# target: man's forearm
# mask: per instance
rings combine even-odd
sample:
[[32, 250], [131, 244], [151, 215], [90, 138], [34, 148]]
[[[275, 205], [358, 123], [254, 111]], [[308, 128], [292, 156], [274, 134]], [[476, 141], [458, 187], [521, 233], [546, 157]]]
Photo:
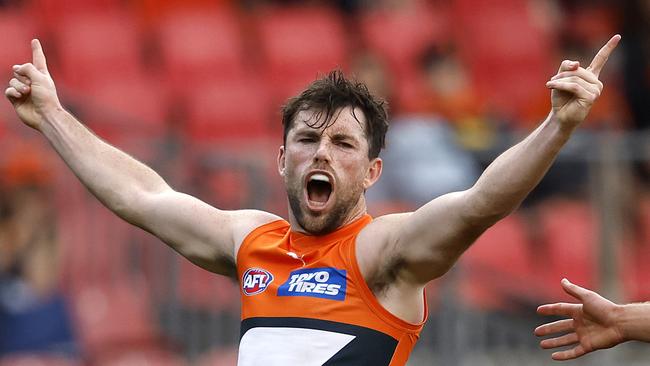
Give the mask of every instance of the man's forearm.
[[622, 305], [618, 321], [623, 337], [627, 340], [634, 340], [646, 342], [650, 342], [650, 303], [636, 303], [632, 304]]
[[471, 189], [472, 195], [470, 206], [475, 211], [472, 216], [493, 218], [495, 221], [507, 215], [519, 206], [522, 201], [539, 182], [552, 164], [560, 150], [568, 140], [572, 132], [562, 128], [560, 124], [549, 116], [540, 126], [522, 141], [499, 156], [484, 172]]
[[57, 108], [45, 115], [45, 122], [42, 126], [41, 131], [65, 162], [86, 187], [106, 206], [123, 218], [131, 222], [138, 221], [138, 215], [132, 208], [137, 206], [136, 201], [142, 198], [142, 194], [159, 192], [169, 188], [165, 181], [153, 170], [123, 152], [103, 141], [86, 128], [68, 112], [61, 108]]

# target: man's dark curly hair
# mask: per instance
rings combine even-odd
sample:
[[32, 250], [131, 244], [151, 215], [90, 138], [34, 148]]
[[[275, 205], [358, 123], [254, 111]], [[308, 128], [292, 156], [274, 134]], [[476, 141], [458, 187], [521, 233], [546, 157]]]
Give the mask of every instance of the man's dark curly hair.
[[[290, 98], [282, 108], [283, 140], [285, 146], [288, 132], [293, 126], [297, 114], [301, 111], [311, 110], [315, 111], [314, 117], [306, 122], [310, 127], [317, 129], [330, 127], [334, 122], [340, 109], [346, 107], [352, 107], [354, 117], [361, 124], [358, 116], [354, 114], [356, 108], [362, 111], [366, 120], [365, 133], [369, 147], [368, 158], [373, 159], [378, 157], [380, 150], [385, 147], [385, 136], [388, 128], [387, 103], [383, 100], [371, 94], [365, 84], [347, 79], [341, 70], [334, 70], [324, 77], [313, 81], [300, 95]], [[325, 114], [325, 119], [321, 118]]]

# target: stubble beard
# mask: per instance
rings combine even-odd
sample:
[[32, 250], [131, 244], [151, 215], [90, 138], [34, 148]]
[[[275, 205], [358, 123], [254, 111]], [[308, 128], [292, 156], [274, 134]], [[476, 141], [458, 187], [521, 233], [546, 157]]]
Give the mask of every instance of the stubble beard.
[[303, 194], [302, 187], [298, 184], [292, 184], [288, 181], [285, 181], [288, 199], [291, 210], [299, 225], [308, 233], [316, 236], [325, 235], [334, 231], [343, 225], [350, 213], [358, 202], [360, 194], [362, 194], [362, 189], [356, 189], [348, 190], [350, 194], [344, 194], [341, 189], [337, 193], [335, 202], [331, 211], [316, 214], [312, 213], [301, 205]]

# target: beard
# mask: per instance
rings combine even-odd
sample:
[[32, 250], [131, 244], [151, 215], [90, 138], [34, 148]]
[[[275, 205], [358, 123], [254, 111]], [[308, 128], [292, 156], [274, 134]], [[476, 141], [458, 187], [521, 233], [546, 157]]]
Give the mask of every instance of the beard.
[[[356, 187], [351, 189], [339, 188], [335, 197], [335, 201], [332, 209], [328, 212], [313, 213], [302, 205], [303, 193], [303, 187], [299, 184], [291, 184], [288, 179], [285, 183], [288, 199], [291, 210], [299, 225], [307, 232], [312, 235], [319, 236], [333, 232], [344, 224], [350, 213], [356, 205], [364, 189], [360, 187]], [[294, 182], [298, 182], [297, 178]]]

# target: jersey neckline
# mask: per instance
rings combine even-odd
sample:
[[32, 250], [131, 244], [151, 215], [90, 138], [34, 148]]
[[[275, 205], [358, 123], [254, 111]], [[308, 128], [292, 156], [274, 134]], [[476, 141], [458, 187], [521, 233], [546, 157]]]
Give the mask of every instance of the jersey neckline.
[[372, 217], [368, 214], [364, 214], [364, 215], [330, 233], [320, 236], [310, 235], [296, 231], [290, 230], [289, 234], [290, 238], [290, 245], [294, 248], [300, 251], [307, 251], [316, 247], [321, 247], [325, 244], [344, 238], [350, 235], [357, 234], [365, 226], [372, 221]]

